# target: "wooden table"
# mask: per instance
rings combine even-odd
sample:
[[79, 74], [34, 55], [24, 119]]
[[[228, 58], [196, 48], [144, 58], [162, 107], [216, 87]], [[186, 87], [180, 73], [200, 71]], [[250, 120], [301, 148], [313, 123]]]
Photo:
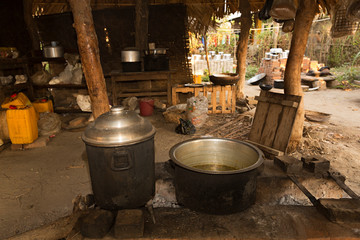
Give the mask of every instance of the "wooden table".
[[[123, 97], [129, 97], [136, 96], [134, 97], [166, 96], [168, 103], [171, 103], [171, 73], [174, 71], [159, 71], [137, 72], [127, 72], [114, 71], [110, 72], [112, 84], [112, 95], [113, 105], [118, 105], [118, 98]], [[163, 85], [167, 87], [159, 87], [153, 85], [158, 85], [159, 82], [164, 84]], [[116, 84], [119, 84], [124, 84], [118, 89]]]

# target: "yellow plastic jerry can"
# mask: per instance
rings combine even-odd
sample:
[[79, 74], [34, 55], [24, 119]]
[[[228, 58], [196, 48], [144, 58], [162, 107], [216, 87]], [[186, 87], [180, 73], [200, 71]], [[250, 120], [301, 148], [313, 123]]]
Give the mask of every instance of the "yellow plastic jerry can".
[[6, 112], [6, 117], [8, 126], [9, 134], [10, 139], [13, 144], [27, 144], [31, 143], [37, 139], [38, 137], [37, 114], [35, 108], [31, 105], [24, 108], [18, 108], [8, 109]]

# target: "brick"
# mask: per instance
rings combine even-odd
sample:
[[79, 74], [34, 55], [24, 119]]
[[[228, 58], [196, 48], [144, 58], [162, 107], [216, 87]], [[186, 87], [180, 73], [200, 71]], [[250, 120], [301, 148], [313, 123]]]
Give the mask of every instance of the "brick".
[[337, 86], [338, 84], [339, 86], [339, 82], [337, 80], [334, 80], [330, 81], [326, 81], [326, 87], [328, 88], [332, 88]]
[[320, 90], [324, 90], [327, 89], [326, 83], [327, 82], [321, 79], [319, 81], [319, 88]]
[[287, 60], [287, 58], [283, 58], [285, 59], [280, 59], [280, 64], [284, 66], [286, 66]]
[[274, 159], [274, 164], [278, 166], [286, 173], [297, 173], [301, 172], [303, 163], [299, 160], [293, 157], [283, 155], [285, 156], [276, 156]]
[[275, 67], [280, 67], [280, 63], [279, 60], [272, 60], [271, 63], [272, 61], [272, 66]]
[[313, 71], [318, 70], [318, 61], [311, 61], [310, 64], [310, 69], [315, 70]]
[[21, 144], [11, 144], [11, 150], [23, 150], [23, 145]]
[[327, 160], [319, 156], [305, 156], [307, 157], [302, 157], [301, 160], [303, 163], [303, 167], [311, 172], [315, 173], [315, 175], [320, 176], [327, 176], [330, 168], [330, 162]]
[[281, 67], [274, 67], [273, 72], [278, 73], [276, 72], [281, 72]]
[[24, 144], [24, 149], [30, 149], [43, 147], [47, 146], [47, 145], [49, 141], [49, 137], [47, 136], [42, 136], [37, 139], [32, 143], [28, 144]]
[[275, 77], [280, 77], [282, 74], [280, 71], [278, 72], [272, 72], [272, 75]]
[[138, 209], [126, 209], [118, 211], [117, 217], [114, 226], [114, 237], [119, 239], [126, 238], [138, 238], [143, 236], [144, 230], [144, 218], [142, 210]]
[[93, 210], [89, 212], [90, 213], [84, 216], [79, 219], [80, 223], [80, 230], [81, 234], [85, 237], [92, 238], [103, 238], [110, 230], [114, 222], [114, 220], [115, 216], [113, 212], [101, 209], [93, 209]]

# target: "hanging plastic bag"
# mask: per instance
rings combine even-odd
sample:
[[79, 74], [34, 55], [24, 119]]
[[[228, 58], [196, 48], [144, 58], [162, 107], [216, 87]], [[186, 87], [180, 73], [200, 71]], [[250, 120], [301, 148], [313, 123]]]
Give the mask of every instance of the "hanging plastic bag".
[[195, 127], [201, 127], [205, 122], [208, 117], [207, 113], [208, 111], [208, 101], [206, 97], [202, 96], [198, 96], [196, 97], [192, 97], [187, 100], [187, 116], [188, 120], [190, 120]]
[[76, 101], [81, 110], [85, 112], [92, 112], [91, 106], [91, 102], [90, 97], [89, 95], [83, 95], [79, 94], [78, 96], [77, 94]]
[[180, 123], [177, 127], [176, 126], [175, 132], [179, 134], [190, 135], [190, 134], [194, 134], [196, 132], [196, 128], [195, 127], [191, 122], [190, 120], [184, 120], [181, 118], [179, 119]]
[[33, 84], [37, 85], [41, 85], [48, 84], [51, 78], [51, 74], [46, 71], [47, 70], [41, 69], [31, 76], [31, 80]]
[[295, 3], [295, 0], [274, 0], [271, 9], [269, 13], [272, 18], [282, 20], [294, 19], [296, 15], [297, 7], [297, 0]]

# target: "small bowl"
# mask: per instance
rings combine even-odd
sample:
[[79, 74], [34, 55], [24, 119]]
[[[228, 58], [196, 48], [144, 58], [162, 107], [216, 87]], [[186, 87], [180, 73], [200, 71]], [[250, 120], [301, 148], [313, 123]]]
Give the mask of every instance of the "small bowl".
[[264, 84], [260, 84], [259, 86], [262, 90], [267, 91], [271, 90], [272, 89], [272, 85]]

